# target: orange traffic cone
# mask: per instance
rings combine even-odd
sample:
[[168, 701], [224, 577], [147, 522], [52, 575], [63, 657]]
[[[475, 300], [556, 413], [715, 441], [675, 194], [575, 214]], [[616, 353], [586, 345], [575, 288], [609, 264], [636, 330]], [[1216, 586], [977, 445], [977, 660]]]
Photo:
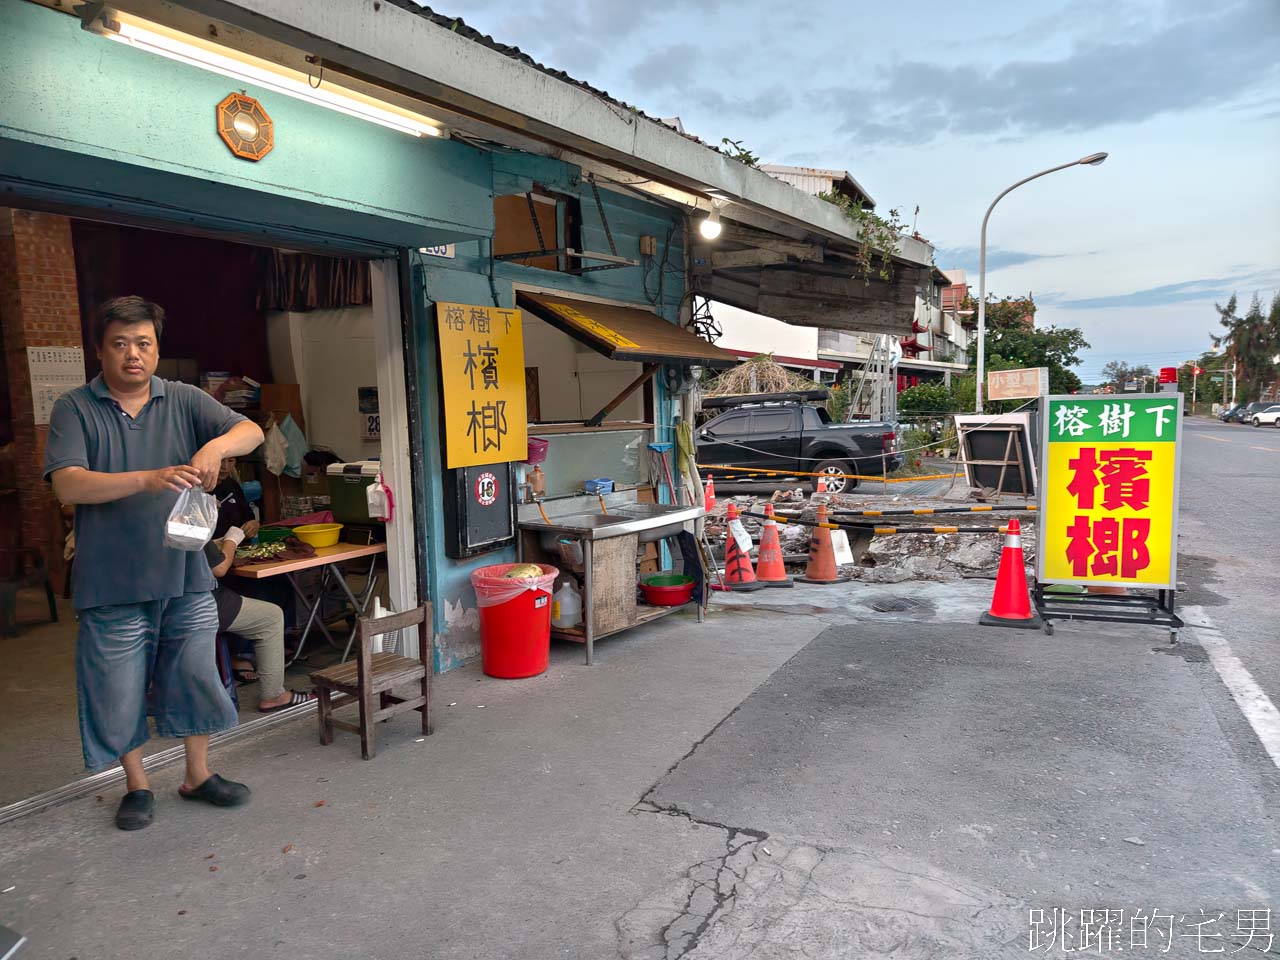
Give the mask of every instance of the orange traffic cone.
[[[835, 558], [830, 529], [823, 526], [814, 527], [809, 546], [809, 559], [805, 574], [797, 579], [801, 582], [818, 584], [843, 582], [848, 581], [851, 577], [840, 575]], [[818, 505], [817, 520], [819, 525], [829, 523], [826, 505]]]
[[762, 532], [757, 561], [757, 579], [766, 586], [779, 587], [793, 587], [793, 580], [786, 575], [780, 540], [772, 504], [765, 504], [766, 517]]
[[712, 474], [708, 476], [704, 489], [704, 508], [707, 513], [711, 512], [714, 508], [716, 504], [716, 498]]
[[980, 617], [980, 624], [1022, 628], [1039, 629], [1042, 625], [1042, 619], [1031, 609], [1022, 550], [1019, 521], [1015, 517], [1009, 521], [1005, 545], [1002, 551], [992, 603], [989, 611]]
[[728, 524], [726, 532], [725, 565], [723, 584], [711, 583], [712, 589], [737, 591], [742, 592], [757, 590], [764, 586], [757, 579], [748, 553], [742, 546], [742, 541], [750, 546], [750, 539], [742, 525], [735, 505], [731, 502], [728, 506], [727, 516]]
[[815, 486], [815, 494], [825, 494], [827, 491], [825, 476], [820, 475], [817, 480]]

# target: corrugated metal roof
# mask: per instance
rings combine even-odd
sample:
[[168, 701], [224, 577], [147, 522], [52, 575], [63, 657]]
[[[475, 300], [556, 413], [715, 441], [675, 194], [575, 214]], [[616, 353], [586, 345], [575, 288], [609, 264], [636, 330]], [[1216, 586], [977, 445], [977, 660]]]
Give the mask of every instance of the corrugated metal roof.
[[[470, 26], [461, 18], [436, 12], [431, 8], [411, 0], [385, 0], [393, 5], [422, 17], [458, 35], [519, 62], [523, 63], [547, 75], [588, 92], [637, 116], [677, 132], [688, 139], [701, 144], [701, 139], [686, 132], [678, 118], [666, 120], [648, 115], [637, 107], [611, 96], [606, 92], [572, 76], [564, 71], [544, 65], [514, 45], [505, 44]], [[720, 151], [708, 144], [708, 149]]]
[[855, 200], [861, 198], [874, 209], [875, 200], [847, 170], [773, 164], [764, 164], [759, 168], [775, 178], [791, 184], [807, 193], [815, 195], [824, 192], [832, 192], [841, 193]]

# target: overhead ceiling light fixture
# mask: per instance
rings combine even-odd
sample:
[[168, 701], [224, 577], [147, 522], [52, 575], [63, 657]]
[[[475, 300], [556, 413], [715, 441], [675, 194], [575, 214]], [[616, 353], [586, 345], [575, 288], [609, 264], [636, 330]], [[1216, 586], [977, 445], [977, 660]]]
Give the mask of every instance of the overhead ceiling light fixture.
[[114, 11], [110, 15], [86, 24], [86, 28], [112, 39], [176, 61], [266, 89], [414, 136], [443, 136], [442, 126], [428, 118], [325, 81], [313, 87], [309, 74]]
[[699, 224], [699, 231], [702, 237], [709, 240], [713, 240], [720, 236], [722, 229], [719, 211], [717, 203], [713, 201], [711, 210], [706, 217]]

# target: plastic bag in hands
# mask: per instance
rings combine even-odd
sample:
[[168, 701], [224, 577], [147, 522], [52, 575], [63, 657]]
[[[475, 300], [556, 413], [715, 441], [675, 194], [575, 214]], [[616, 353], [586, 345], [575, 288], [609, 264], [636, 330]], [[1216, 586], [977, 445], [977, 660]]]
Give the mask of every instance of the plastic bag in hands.
[[218, 517], [218, 500], [198, 485], [180, 493], [170, 513], [165, 527], [164, 542], [167, 547], [190, 552], [201, 550], [211, 539]]

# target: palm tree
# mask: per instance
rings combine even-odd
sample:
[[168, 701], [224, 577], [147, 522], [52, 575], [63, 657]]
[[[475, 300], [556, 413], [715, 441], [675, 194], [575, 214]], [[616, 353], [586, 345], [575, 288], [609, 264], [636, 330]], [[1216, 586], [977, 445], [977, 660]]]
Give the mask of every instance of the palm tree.
[[1211, 335], [1215, 346], [1225, 346], [1239, 383], [1238, 402], [1248, 402], [1257, 398], [1275, 375], [1276, 366], [1272, 359], [1280, 347], [1280, 295], [1273, 302], [1270, 318], [1263, 316], [1260, 298], [1255, 293], [1246, 316], [1236, 316], [1238, 301], [1234, 294], [1224, 308], [1215, 303], [1222, 327], [1228, 332], [1221, 335]]

